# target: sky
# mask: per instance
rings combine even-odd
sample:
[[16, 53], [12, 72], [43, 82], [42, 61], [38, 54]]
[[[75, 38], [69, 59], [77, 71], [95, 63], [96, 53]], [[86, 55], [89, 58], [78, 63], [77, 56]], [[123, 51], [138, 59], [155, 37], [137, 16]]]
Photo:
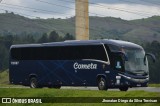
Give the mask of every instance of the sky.
[[[89, 15], [91, 16], [108, 17], [112, 17], [121, 18], [127, 20], [132, 20], [137, 19], [146, 18], [150, 17], [154, 15], [160, 15], [160, 0], [114, 0], [89, 0]], [[75, 0], [2, 0], [0, 4], [0, 12], [3, 13], [7, 11], [10, 12], [15, 12], [13, 13], [18, 14], [31, 18], [45, 18], [43, 19], [52, 18], [69, 18], [75, 16]]]

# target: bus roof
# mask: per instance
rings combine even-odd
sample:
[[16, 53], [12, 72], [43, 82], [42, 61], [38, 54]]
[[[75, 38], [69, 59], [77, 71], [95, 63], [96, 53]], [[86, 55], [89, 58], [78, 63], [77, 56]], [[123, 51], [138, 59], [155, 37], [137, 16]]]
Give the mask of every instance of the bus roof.
[[96, 45], [104, 43], [103, 44], [113, 45], [119, 47], [129, 47], [138, 48], [142, 48], [142, 47], [134, 43], [133, 43], [126, 41], [118, 40], [106, 39], [102, 39], [100, 40], [72, 40], [61, 42], [52, 42], [48, 43], [34, 44], [22, 44], [12, 45], [11, 48], [17, 48], [32, 47], [39, 47], [54, 46], [67, 46], [72, 45], [72, 46], [76, 45], [74, 46], [79, 45]]

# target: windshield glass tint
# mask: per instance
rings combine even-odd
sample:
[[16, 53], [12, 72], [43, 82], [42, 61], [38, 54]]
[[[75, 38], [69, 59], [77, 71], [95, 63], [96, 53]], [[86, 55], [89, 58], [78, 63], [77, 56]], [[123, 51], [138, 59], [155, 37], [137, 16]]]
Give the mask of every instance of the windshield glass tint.
[[148, 74], [148, 63], [147, 58], [145, 64], [144, 61], [145, 53], [143, 49], [124, 49], [125, 53], [127, 54], [128, 60], [129, 61], [125, 61], [125, 70], [133, 73], [142, 73], [147, 72]]

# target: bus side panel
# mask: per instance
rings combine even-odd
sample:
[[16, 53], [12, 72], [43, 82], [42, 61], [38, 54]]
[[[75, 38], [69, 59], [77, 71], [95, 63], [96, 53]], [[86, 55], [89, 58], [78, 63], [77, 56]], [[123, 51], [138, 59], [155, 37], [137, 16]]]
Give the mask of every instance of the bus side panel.
[[60, 84], [64, 86], [87, 86], [97, 86], [97, 78], [96, 80], [97, 75], [102, 74], [104, 75], [106, 70], [110, 70], [108, 65], [99, 62], [91, 61], [76, 61], [58, 60], [55, 61], [51, 60], [25, 60], [23, 61], [19, 61], [19, 64], [10, 66], [10, 78], [12, 83], [15, 84], [29, 85], [30, 79], [30, 78], [32, 75], [36, 77], [38, 79], [38, 83], [41, 85], [46, 86], [50, 84], [56, 84], [54, 85]]
[[73, 64], [69, 61], [64, 61], [42, 60], [25, 60], [21, 61], [16, 61], [19, 63], [15, 65], [10, 65], [10, 81], [12, 84], [29, 85], [31, 76], [32, 77], [36, 77], [40, 85], [46, 86], [50, 84], [57, 85], [57, 84], [61, 84], [67, 86], [76, 85], [74, 84], [78, 85], [82, 84], [82, 79], [80, 78], [78, 78], [73, 69]]
[[11, 63], [16, 62], [19, 64], [10, 64], [10, 82], [14, 84], [27, 85], [29, 85], [30, 81], [30, 75], [35, 75], [33, 76], [39, 78], [42, 73], [41, 73], [42, 71], [40, 70], [42, 70], [40, 66], [40, 65], [37, 64], [37, 61], [29, 60], [25, 60], [21, 61], [11, 61]]
[[[43, 74], [40, 78], [39, 80], [42, 80], [44, 83], [49, 82], [54, 85], [60, 85], [58, 84], [62, 85], [69, 86], [73, 84], [74, 84], [75, 81], [78, 82], [77, 78], [76, 80], [76, 76], [73, 72], [72, 68], [69, 66], [68, 68], [68, 64], [70, 64], [70, 62], [69, 61], [55, 60], [57, 61], [50, 60], [48, 61], [39, 61], [38, 63], [42, 69]], [[46, 77], [48, 80], [46, 81]]]
[[110, 70], [109, 67], [109, 65], [99, 62], [95, 61], [75, 61], [71, 64], [73, 64], [73, 69], [75, 72], [77, 76], [77, 77], [81, 78], [82, 82], [80, 85], [83, 86], [81, 85], [88, 86], [97, 86], [97, 76], [100, 75], [105, 75], [105, 72], [107, 69]]

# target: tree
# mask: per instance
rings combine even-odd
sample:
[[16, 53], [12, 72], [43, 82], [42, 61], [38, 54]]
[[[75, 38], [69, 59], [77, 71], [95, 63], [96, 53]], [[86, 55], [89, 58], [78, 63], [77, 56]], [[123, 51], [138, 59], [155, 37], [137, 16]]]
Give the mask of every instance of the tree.
[[4, 44], [8, 50], [13, 43], [14, 38], [13, 35], [6, 35], [6, 37], [5, 35], [3, 39], [5, 40], [3, 40]]
[[0, 70], [7, 69], [8, 67], [9, 53], [6, 47], [2, 44], [1, 46], [0, 44]]
[[23, 36], [15, 35], [14, 34], [14, 38], [13, 43], [16, 44], [24, 44], [35, 43], [36, 39], [35, 41], [35, 36], [31, 34], [28, 34]]
[[49, 35], [49, 40], [48, 38], [49, 42], [55, 42], [59, 41], [59, 35], [56, 31], [52, 31]]
[[48, 42], [48, 37], [47, 33], [43, 33], [42, 37], [38, 39], [38, 43], [44, 43]]
[[151, 58], [148, 58], [149, 62], [149, 67], [150, 79], [150, 83], [160, 83], [160, 76], [159, 78], [160, 73], [159, 68], [160, 70], [160, 43], [157, 41], [153, 41], [152, 43], [148, 43], [145, 45], [144, 46], [145, 51], [149, 53], [153, 53], [156, 57], [156, 61], [157, 62], [153, 63]]
[[27, 42], [25, 43], [35, 43], [35, 39], [34, 39], [33, 35], [29, 35], [31, 34], [27, 35], [28, 36], [24, 37], [26, 39], [23, 39]]
[[74, 40], [75, 39], [71, 34], [67, 33], [64, 37], [64, 40]]

